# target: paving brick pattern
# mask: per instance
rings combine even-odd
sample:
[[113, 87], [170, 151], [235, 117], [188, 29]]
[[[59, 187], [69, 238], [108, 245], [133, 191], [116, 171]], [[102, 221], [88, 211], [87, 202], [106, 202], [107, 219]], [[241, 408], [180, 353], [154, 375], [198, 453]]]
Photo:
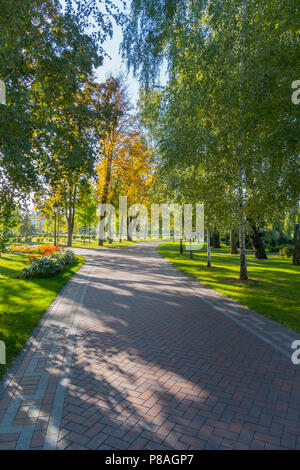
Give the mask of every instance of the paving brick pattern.
[[10, 372], [0, 386], [0, 449], [198, 449], [300, 449], [300, 367], [291, 363], [291, 342], [298, 337], [295, 333], [233, 302], [183, 275], [158, 255], [153, 242], [116, 250], [83, 251], [88, 260], [65, 287], [38, 326]]

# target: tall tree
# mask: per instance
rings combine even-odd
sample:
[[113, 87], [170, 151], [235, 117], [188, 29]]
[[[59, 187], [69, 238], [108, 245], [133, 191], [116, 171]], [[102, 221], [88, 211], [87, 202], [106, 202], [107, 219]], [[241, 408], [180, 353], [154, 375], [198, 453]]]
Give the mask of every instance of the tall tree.
[[[228, 220], [232, 220], [232, 214], [236, 213], [239, 225], [240, 245], [240, 280], [248, 280], [245, 244], [246, 218], [258, 200], [261, 212], [255, 214], [255, 224], [275, 207], [287, 207], [299, 199], [299, 176], [297, 160], [299, 153], [299, 140], [295, 138], [299, 121], [298, 110], [290, 104], [290, 77], [296, 74], [296, 57], [299, 52], [299, 31], [296, 19], [298, 13], [295, 3], [275, 0], [267, 3], [229, 0], [205, 1], [169, 1], [133, 0], [130, 20], [125, 31], [123, 51], [128, 62], [146, 85], [155, 82], [162, 59], [166, 58], [169, 66], [170, 80], [161, 100], [163, 106], [159, 118], [162, 123], [162, 154], [170, 160], [185, 159], [187, 168], [193, 158], [204, 166], [206, 175], [213, 175], [212, 167], [219, 164], [220, 171], [218, 181], [223, 181], [225, 193], [230, 193], [229, 215]], [[216, 189], [222, 199], [223, 194], [217, 183]], [[275, 198], [266, 196], [275, 191]]]
[[[119, 157], [119, 153], [130, 127], [131, 119], [129, 111], [130, 107], [125, 87], [120, 78], [109, 77], [104, 84], [97, 86], [94, 96], [95, 106], [101, 106], [104, 111], [104, 119], [99, 124], [99, 135], [100, 135], [98, 156], [97, 173], [97, 190], [99, 197], [99, 201], [101, 206], [112, 202], [118, 180], [115, 176], [117, 172], [117, 162]], [[104, 241], [100, 233], [98, 243], [101, 247]], [[106, 216], [102, 213], [101, 220]]]

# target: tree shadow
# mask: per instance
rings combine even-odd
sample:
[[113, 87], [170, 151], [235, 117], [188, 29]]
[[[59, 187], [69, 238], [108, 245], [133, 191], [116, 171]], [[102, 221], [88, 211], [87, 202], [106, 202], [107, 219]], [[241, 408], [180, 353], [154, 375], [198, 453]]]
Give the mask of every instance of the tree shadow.
[[[300, 373], [287, 359], [205, 303], [202, 299], [193, 295], [182, 280], [193, 281], [179, 272], [177, 277], [163, 273], [163, 264], [157, 262], [148, 250], [141, 246], [133, 252], [132, 248], [112, 254], [107, 250], [88, 259], [91, 270], [100, 268], [91, 275], [85, 270], [79, 271], [72, 280], [72, 286], [88, 284], [74, 342], [73, 359], [69, 375], [70, 380], [64, 400], [64, 408], [57, 449], [147, 449], [151, 450], [170, 449], [184, 450], [191, 449], [244, 448], [265, 448], [270, 442], [279, 448], [289, 446], [278, 437], [267, 433], [272, 422], [281, 426], [282, 432], [290, 436], [290, 448], [296, 445], [292, 440], [296, 435], [293, 430], [299, 424], [299, 399]], [[216, 294], [210, 288], [201, 286], [201, 295], [208, 300]], [[64, 300], [71, 301], [74, 291], [66, 286], [63, 291]], [[41, 351], [41, 358], [47, 359], [47, 351]], [[289, 411], [283, 407], [288, 402]], [[70, 347], [66, 340], [66, 349]]]

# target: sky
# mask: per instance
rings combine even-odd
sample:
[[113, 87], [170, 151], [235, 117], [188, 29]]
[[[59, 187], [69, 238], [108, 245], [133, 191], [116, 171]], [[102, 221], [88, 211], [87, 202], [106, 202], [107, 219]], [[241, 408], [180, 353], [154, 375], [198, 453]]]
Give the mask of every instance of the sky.
[[134, 78], [132, 73], [127, 73], [127, 69], [126, 65], [122, 60], [121, 56], [119, 52], [119, 48], [123, 38], [122, 31], [120, 27], [114, 24], [114, 29], [113, 38], [104, 42], [103, 44], [103, 48], [109, 56], [104, 58], [104, 62], [102, 66], [97, 69], [96, 76], [99, 82], [105, 81], [106, 77], [111, 74], [115, 76], [122, 72], [127, 81], [129, 98], [134, 106], [138, 98], [139, 83], [137, 79]]
[[[122, 74], [127, 83], [129, 99], [134, 106], [136, 105], [139, 95], [139, 83], [137, 79], [133, 77], [132, 71], [128, 73], [126, 63], [122, 59], [119, 51], [123, 36], [121, 27], [114, 23], [113, 32], [113, 38], [104, 42], [102, 45], [104, 51], [109, 55], [104, 58], [104, 64], [96, 70], [96, 80], [99, 82], [104, 82], [109, 75], [114, 75], [114, 76]], [[161, 71], [160, 82], [161, 85], [165, 85], [167, 81], [167, 69], [166, 64], [164, 64]], [[120, 10], [123, 10], [121, 0], [114, 0], [115, 4], [120, 7]], [[64, 9], [65, 4], [65, 0], [59, 0]], [[127, 5], [129, 6], [130, 2], [128, 1]]]
[[[128, 73], [126, 63], [122, 59], [119, 50], [123, 37], [122, 28], [114, 24], [113, 36], [112, 40], [108, 40], [103, 43], [103, 48], [109, 56], [104, 58], [104, 64], [97, 70], [96, 77], [100, 82], [105, 80], [108, 75], [117, 75], [122, 73], [126, 79], [128, 87], [128, 95], [133, 105], [136, 105], [139, 95], [139, 83], [137, 79], [133, 77], [132, 71]], [[162, 66], [160, 76], [160, 84], [165, 85], [168, 77], [166, 62]], [[114, 0], [116, 4], [121, 6], [120, 0]]]
[[[139, 92], [139, 82], [134, 78], [132, 73], [127, 73], [127, 68], [125, 63], [123, 63], [119, 50], [123, 37], [122, 30], [114, 21], [113, 34], [113, 38], [104, 42], [102, 46], [104, 50], [108, 55], [110, 57], [105, 57], [103, 65], [96, 70], [96, 78], [98, 82], [103, 82], [110, 75], [118, 75], [121, 73], [126, 79], [128, 87], [128, 95], [133, 105], [135, 105], [137, 101]], [[114, 0], [114, 3], [123, 11], [121, 0]], [[65, 0], [60, 0], [60, 3], [63, 9], [65, 8]]]

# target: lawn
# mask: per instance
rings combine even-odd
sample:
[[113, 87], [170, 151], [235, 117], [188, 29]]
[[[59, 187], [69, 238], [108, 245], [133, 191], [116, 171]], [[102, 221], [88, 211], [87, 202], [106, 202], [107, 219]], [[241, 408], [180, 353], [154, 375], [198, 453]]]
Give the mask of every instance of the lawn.
[[78, 241], [73, 240], [72, 244], [72, 248], [87, 248], [92, 249], [113, 248], [120, 248], [135, 244], [139, 242], [140, 241], [129, 241], [125, 240], [120, 243], [120, 242], [116, 240], [111, 243], [105, 241], [103, 246], [98, 246], [98, 241], [94, 241], [90, 243], [86, 242], [86, 244], [84, 244], [82, 240]]
[[219, 292], [252, 309], [290, 328], [296, 332], [300, 333], [300, 304], [299, 300], [300, 286], [300, 267], [291, 265], [291, 259], [286, 259], [276, 255], [268, 254], [269, 260], [256, 260], [251, 252], [248, 253], [248, 266], [249, 278], [259, 282], [232, 282], [239, 278], [239, 255], [231, 255], [227, 247], [223, 246], [219, 249], [212, 249], [212, 268], [206, 268], [206, 258], [205, 245], [201, 251], [194, 253], [194, 260], [190, 260], [187, 252], [180, 256], [178, 243], [166, 243], [158, 247], [159, 253], [178, 268]]
[[[138, 243], [144, 240], [131, 241], [123, 240], [121, 244], [118, 240], [113, 241], [110, 245], [110, 243], [106, 241], [102, 247], [98, 245], [98, 241], [94, 240], [89, 243], [88, 238], [84, 245], [83, 240], [79, 239], [78, 241], [77, 239], [72, 241], [72, 248], [87, 248], [91, 249], [114, 248], [120, 248], [124, 247]], [[45, 238], [43, 242], [38, 242], [34, 239], [28, 243], [23, 242], [17, 243], [12, 243], [12, 245], [22, 246], [23, 245], [34, 245], [53, 244], [53, 239]], [[59, 239], [58, 244], [67, 248], [66, 239]]]
[[6, 365], [0, 365], [0, 379], [23, 346], [35, 326], [63, 286], [70, 278], [85, 262], [85, 258], [76, 256], [76, 264], [67, 266], [64, 271], [55, 278], [45, 279], [17, 279], [25, 265], [29, 255], [22, 255], [4, 254], [0, 259], [0, 340], [4, 341], [6, 345]]

